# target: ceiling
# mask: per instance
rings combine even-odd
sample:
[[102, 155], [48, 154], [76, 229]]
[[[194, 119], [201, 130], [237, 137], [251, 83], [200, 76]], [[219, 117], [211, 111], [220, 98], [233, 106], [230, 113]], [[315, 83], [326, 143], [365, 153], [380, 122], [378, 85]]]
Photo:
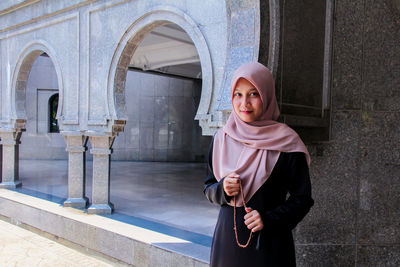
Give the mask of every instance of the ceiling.
[[199, 56], [196, 47], [184, 30], [175, 24], [168, 24], [155, 29], [146, 36], [136, 50], [130, 62], [130, 67], [141, 69], [145, 71], [153, 71], [193, 78], [201, 78], [201, 68]]

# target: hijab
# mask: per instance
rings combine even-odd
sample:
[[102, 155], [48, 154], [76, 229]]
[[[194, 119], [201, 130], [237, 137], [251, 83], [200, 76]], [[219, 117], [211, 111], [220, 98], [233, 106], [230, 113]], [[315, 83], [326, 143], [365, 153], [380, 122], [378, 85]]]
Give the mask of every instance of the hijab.
[[[234, 172], [240, 175], [245, 201], [248, 202], [255, 193], [265, 182], [269, 178], [281, 152], [301, 152], [305, 153], [308, 165], [310, 165], [310, 157], [307, 148], [295, 131], [285, 124], [276, 121], [280, 114], [275, 94], [275, 89], [273, 77], [268, 68], [257, 62], [243, 64], [234, 74], [231, 83], [231, 99], [239, 78], [243, 78], [250, 82], [257, 90], [261, 98], [263, 105], [263, 113], [260, 118], [256, 121], [249, 123], [242, 121], [233, 109], [226, 124], [222, 129], [218, 130], [214, 137], [212, 161], [214, 175], [218, 182], [231, 173]], [[237, 202], [239, 206], [243, 206], [243, 200], [239, 193]], [[230, 204], [233, 206], [233, 199]]]

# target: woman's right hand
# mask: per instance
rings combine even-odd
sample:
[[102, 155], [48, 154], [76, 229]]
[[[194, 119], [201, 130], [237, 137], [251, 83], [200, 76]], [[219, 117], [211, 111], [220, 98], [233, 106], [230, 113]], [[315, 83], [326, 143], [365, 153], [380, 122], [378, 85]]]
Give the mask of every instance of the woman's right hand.
[[223, 182], [223, 186], [225, 193], [229, 196], [235, 196], [239, 194], [240, 187], [239, 183], [240, 175], [239, 175], [235, 173], [231, 173], [226, 177], [225, 178]]

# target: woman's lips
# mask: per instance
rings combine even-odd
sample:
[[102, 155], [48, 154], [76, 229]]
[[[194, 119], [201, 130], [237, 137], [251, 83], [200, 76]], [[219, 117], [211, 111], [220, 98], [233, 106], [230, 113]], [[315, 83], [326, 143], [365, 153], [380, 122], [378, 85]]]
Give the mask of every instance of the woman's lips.
[[254, 111], [240, 111], [245, 114], [249, 114], [253, 112]]

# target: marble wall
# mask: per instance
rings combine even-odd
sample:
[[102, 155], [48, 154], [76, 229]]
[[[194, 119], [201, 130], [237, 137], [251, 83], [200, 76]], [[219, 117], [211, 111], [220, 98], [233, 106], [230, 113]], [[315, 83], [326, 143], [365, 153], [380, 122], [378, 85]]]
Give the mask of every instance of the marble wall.
[[204, 161], [212, 137], [201, 136], [201, 129], [194, 119], [200, 100], [201, 90], [201, 80], [197, 80], [132, 71], [128, 71], [126, 89], [126, 103], [128, 119], [123, 133], [119, 134], [114, 144], [113, 159], [128, 160], [161, 161]]
[[400, 12], [395, 7], [395, 1], [339, 0], [335, 2], [335, 20], [333, 36], [333, 65], [331, 95], [331, 138], [329, 142], [309, 144], [312, 155], [312, 164], [311, 171], [315, 205], [309, 214], [296, 230], [297, 255], [299, 266], [400, 266], [400, 260], [400, 95]]

